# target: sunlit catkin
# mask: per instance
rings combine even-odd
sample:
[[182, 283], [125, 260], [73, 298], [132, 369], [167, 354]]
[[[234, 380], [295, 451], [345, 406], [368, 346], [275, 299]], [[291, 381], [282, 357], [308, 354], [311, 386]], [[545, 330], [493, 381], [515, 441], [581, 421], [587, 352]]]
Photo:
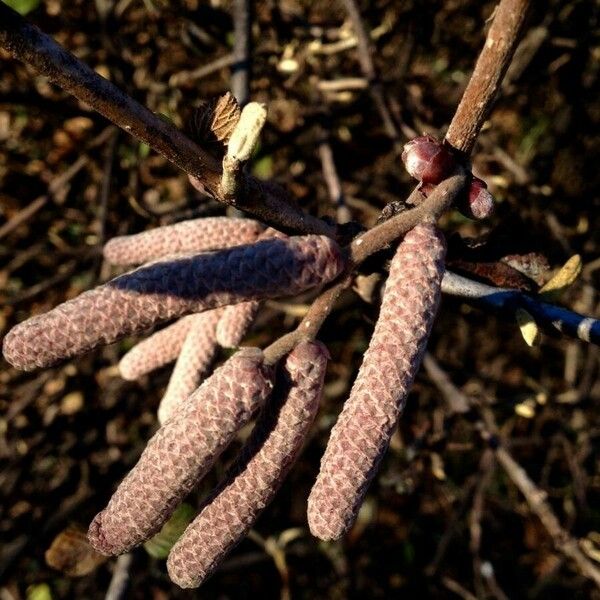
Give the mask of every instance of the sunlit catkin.
[[273, 382], [273, 370], [264, 365], [262, 352], [257, 349], [242, 349], [215, 371], [151, 439], [138, 462], [122, 482], [105, 509], [96, 516], [90, 526], [88, 536], [91, 544], [98, 551], [108, 555], [121, 554], [140, 544], [159, 531], [177, 506], [200, 480], [231, 441], [238, 430], [247, 423], [271, 393]]
[[433, 224], [424, 223], [417, 226], [407, 234], [392, 260], [379, 316], [373, 335], [351, 392], [333, 429], [322, 461], [319, 475], [308, 500], [308, 519], [311, 532], [321, 540], [339, 539], [353, 524], [367, 489], [387, 448], [422, 358], [439, 302], [441, 281], [444, 270], [445, 244], [442, 235]]
[[196, 587], [211, 574], [225, 555], [243, 539], [261, 512], [271, 501], [297, 457], [317, 411], [322, 390], [328, 355], [326, 348], [318, 342], [301, 342], [288, 356], [278, 375], [274, 393], [240, 455], [219, 486], [202, 505], [200, 514], [189, 526], [171, 551], [167, 565], [171, 579], [183, 588]]

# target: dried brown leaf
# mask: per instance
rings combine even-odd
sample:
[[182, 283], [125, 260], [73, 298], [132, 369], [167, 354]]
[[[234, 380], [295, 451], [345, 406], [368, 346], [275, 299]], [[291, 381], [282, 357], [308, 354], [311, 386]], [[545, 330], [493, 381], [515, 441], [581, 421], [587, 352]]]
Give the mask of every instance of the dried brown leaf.
[[46, 564], [70, 577], [81, 577], [89, 574], [108, 559], [94, 550], [89, 543], [85, 530], [76, 526], [69, 526], [57, 535], [45, 554]]

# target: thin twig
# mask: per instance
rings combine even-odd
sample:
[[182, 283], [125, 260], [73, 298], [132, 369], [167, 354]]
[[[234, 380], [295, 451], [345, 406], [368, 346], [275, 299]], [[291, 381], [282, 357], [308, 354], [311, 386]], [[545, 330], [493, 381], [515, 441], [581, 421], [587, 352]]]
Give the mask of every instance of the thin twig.
[[119, 556], [115, 563], [113, 574], [107, 592], [105, 596], [105, 600], [120, 600], [125, 597], [129, 583], [129, 570], [133, 560], [133, 555], [130, 553]]
[[447, 294], [457, 296], [471, 300], [476, 304], [508, 315], [512, 318], [517, 308], [521, 308], [530, 313], [539, 327], [551, 331], [557, 331], [572, 337], [596, 344], [600, 344], [600, 320], [591, 317], [587, 317], [561, 307], [540, 301], [536, 298], [516, 289], [495, 287], [469, 279], [447, 270], [442, 281], [442, 291]]
[[343, 0], [345, 8], [350, 18], [357, 40], [357, 44], [358, 56], [362, 71], [367, 80], [371, 96], [383, 122], [386, 133], [390, 138], [396, 141], [399, 140], [399, 132], [394, 122], [387, 104], [383, 88], [378, 78], [372, 59], [372, 53], [371, 42], [355, 0]]
[[233, 0], [232, 5], [232, 11], [234, 27], [234, 45], [233, 50], [234, 62], [232, 66], [231, 83], [231, 90], [240, 105], [244, 106], [250, 99], [251, 44], [251, 0]]
[[495, 16], [487, 36], [485, 45], [479, 56], [473, 73], [446, 134], [446, 141], [455, 148], [467, 155], [471, 153], [480, 130], [489, 113], [518, 43], [528, 9], [532, 0], [501, 0], [495, 10]]
[[235, 54], [231, 53], [218, 58], [213, 61], [194, 70], [183, 70], [172, 75], [169, 80], [169, 87], [178, 87], [194, 81], [197, 81], [214, 73], [226, 67], [233, 65], [236, 61]]
[[323, 176], [328, 189], [329, 196], [332, 203], [336, 208], [336, 221], [341, 224], [351, 221], [351, 214], [346, 204], [335, 162], [331, 146], [328, 141], [322, 141], [319, 145], [319, 154], [321, 161]]

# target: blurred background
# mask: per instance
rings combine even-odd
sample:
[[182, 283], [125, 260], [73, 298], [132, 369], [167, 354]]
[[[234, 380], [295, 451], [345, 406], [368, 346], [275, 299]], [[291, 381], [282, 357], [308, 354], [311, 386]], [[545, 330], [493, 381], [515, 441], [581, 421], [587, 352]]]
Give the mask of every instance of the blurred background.
[[[182, 591], [170, 582], [157, 548], [137, 549], [127, 567], [131, 582], [127, 598], [469, 598], [600, 598], [599, 590], [579, 565], [566, 558], [480, 434], [481, 425], [476, 414], [454, 414], [424, 369], [420, 372], [396, 434], [354, 529], [341, 543], [322, 543], [308, 535], [305, 503], [331, 428], [351, 385], [372, 330], [378, 304], [347, 293], [320, 336], [332, 353], [324, 402], [306, 449], [275, 501], [260, 518], [253, 533], [199, 591]], [[257, 176], [282, 183], [313, 214], [336, 216], [336, 206], [326, 185], [322, 161], [327, 152], [337, 167], [345, 207], [353, 220], [371, 226], [386, 203], [407, 197], [413, 185], [400, 160], [397, 147], [416, 132], [443, 136], [476, 60], [495, 2], [383, 0], [357, 2], [373, 48], [373, 61], [392, 124], [384, 121], [359, 62], [353, 28], [342, 2], [257, 1], [254, 6], [251, 98], [268, 104], [268, 122], [252, 167]], [[102, 261], [101, 247], [108, 238], [202, 215], [223, 214], [225, 209], [195, 192], [185, 174], [0, 49], [0, 337], [15, 324], [75, 296], [116, 273]], [[116, 562], [93, 554], [82, 533], [134, 463], [157, 426], [156, 409], [169, 377], [168, 367], [136, 383], [122, 381], [115, 364], [135, 340], [129, 339], [54, 368], [30, 373], [19, 373], [2, 360], [0, 368], [0, 599], [105, 598]], [[536, 4], [496, 106], [474, 152], [474, 171], [487, 181], [499, 204], [494, 218], [479, 224], [452, 213], [443, 220], [455, 261], [466, 258], [459, 236], [495, 255], [536, 252], [548, 259], [547, 279], [573, 255], [581, 255], [583, 273], [558, 301], [578, 312], [599, 316], [598, 83], [600, 48], [597, 4], [592, 0], [552, 0]], [[534, 348], [525, 344], [517, 324], [445, 296], [428, 349], [454, 385], [488, 405], [508, 450], [547, 497], [552, 510], [590, 563], [600, 569], [600, 364], [597, 346], [546, 334]], [[183, 127], [200, 102], [230, 90], [233, 38], [232, 5], [224, 0], [10, 0], [13, 5], [74, 54], [153, 111]], [[296, 323], [309, 297], [267, 305], [246, 343], [263, 346]], [[217, 481], [248, 432], [244, 432], [188, 501], [192, 508]]]

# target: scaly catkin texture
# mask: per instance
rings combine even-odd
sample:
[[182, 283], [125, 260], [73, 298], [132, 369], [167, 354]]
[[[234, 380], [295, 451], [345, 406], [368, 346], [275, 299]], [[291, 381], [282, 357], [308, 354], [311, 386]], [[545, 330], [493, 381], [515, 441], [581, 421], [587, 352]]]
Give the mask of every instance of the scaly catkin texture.
[[444, 238], [433, 224], [422, 223], [407, 234], [392, 260], [379, 316], [372, 338], [349, 397], [333, 429], [322, 461], [319, 475], [308, 500], [308, 520], [311, 532], [321, 540], [339, 539], [353, 524], [365, 493], [386, 450], [416, 373], [419, 368], [439, 302], [441, 281], [444, 270], [445, 246]]
[[176, 360], [180, 352], [195, 315], [189, 315], [178, 320], [161, 330], [154, 333], [146, 339], [139, 342], [120, 359], [119, 366], [120, 375], [126, 380], [133, 381], [159, 368]]
[[218, 348], [216, 340], [216, 327], [225, 309], [220, 308], [187, 317], [192, 320], [191, 325], [172, 373], [165, 394], [160, 403], [158, 411], [159, 422], [163, 425], [179, 406], [185, 402], [198, 386], [210, 368]]
[[125, 336], [141, 332], [158, 323], [187, 314], [255, 299], [294, 295], [333, 280], [344, 269], [344, 259], [337, 243], [326, 236], [309, 235], [278, 239], [270, 239], [234, 248], [158, 262], [127, 273], [60, 305], [46, 314], [33, 317], [13, 328], [4, 338], [3, 347], [4, 356], [13, 366], [25, 370], [47, 367], [105, 344], [110, 344]]
[[328, 357], [327, 349], [319, 342], [301, 342], [289, 355], [279, 371], [273, 395], [237, 460], [216, 489], [203, 504], [200, 514], [189, 526], [171, 551], [167, 565], [171, 579], [183, 588], [197, 587], [211, 574], [226, 554], [242, 540], [261, 512], [271, 501], [298, 455], [318, 409]]
[[238, 430], [249, 421], [271, 392], [273, 383], [273, 370], [265, 367], [262, 352], [257, 349], [242, 349], [216, 370], [152, 438], [136, 465], [122, 482], [105, 509], [96, 516], [90, 525], [88, 537], [93, 547], [104, 554], [113, 555], [124, 553], [148, 539], [162, 527], [177, 506], [210, 468], [216, 459], [231, 441]]
[[[261, 305], [260, 301], [251, 301], [226, 307], [222, 317], [217, 326], [217, 340], [220, 345], [225, 348], [237, 348], [254, 321]], [[270, 227], [259, 236], [259, 240], [272, 238], [287, 239], [288, 236]]]
[[229, 306], [224, 309], [223, 315], [217, 324], [216, 333], [217, 340], [220, 345], [226, 348], [234, 348], [238, 346], [242, 340], [255, 319], [260, 306], [260, 301], [250, 301], [235, 305]]
[[156, 228], [151, 230], [136, 234], [116, 237], [107, 242], [103, 250], [104, 258], [113, 265], [136, 265], [155, 260], [167, 255], [186, 253], [196, 253], [204, 251], [228, 248], [255, 241], [263, 229], [260, 223], [251, 219], [222, 217], [214, 217], [190, 220], [175, 224]]

